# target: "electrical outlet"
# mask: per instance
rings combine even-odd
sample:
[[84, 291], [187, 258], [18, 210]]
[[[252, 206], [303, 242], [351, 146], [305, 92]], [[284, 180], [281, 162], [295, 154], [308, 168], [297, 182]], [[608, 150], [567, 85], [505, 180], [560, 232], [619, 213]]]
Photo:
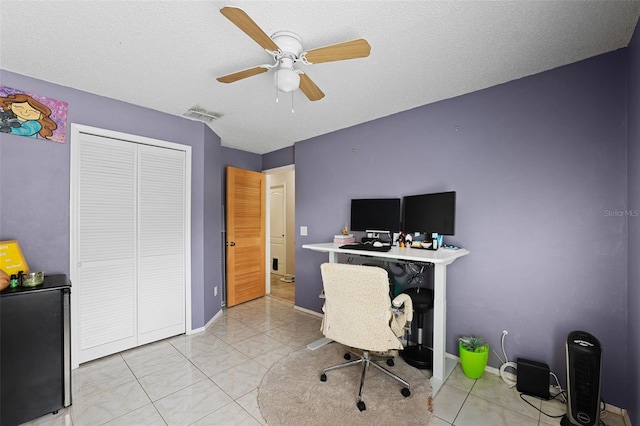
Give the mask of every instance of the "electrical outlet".
[[218, 295], [218, 286], [215, 286], [214, 289], [214, 297]]

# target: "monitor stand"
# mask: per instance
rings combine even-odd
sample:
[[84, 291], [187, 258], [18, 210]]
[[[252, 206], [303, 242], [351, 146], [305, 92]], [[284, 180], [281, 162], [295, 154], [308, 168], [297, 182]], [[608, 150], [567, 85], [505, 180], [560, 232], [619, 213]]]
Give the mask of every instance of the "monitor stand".
[[[389, 231], [377, 230], [368, 230], [364, 232], [366, 232], [367, 236], [362, 238], [362, 242], [384, 241], [388, 242], [391, 241], [391, 232]], [[386, 236], [385, 238], [381, 238], [381, 234], [385, 234]]]

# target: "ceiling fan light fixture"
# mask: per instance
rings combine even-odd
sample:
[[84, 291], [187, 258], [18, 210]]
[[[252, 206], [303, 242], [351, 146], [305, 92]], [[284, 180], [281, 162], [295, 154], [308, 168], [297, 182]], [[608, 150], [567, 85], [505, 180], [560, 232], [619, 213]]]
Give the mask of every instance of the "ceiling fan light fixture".
[[282, 68], [277, 70], [275, 74], [276, 85], [278, 89], [283, 92], [291, 92], [296, 90], [299, 88], [300, 80], [300, 75], [291, 69], [286, 68]]

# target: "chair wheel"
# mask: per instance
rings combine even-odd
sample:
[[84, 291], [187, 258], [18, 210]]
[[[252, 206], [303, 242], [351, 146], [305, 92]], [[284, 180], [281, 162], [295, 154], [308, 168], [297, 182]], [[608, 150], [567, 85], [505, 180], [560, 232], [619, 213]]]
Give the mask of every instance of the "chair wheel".
[[345, 353], [344, 358], [344, 359], [348, 361], [349, 360], [351, 359], [351, 354], [349, 353]]
[[387, 365], [391, 367], [392, 367], [396, 364], [394, 364], [394, 360], [392, 359], [388, 359], [386, 362]]
[[320, 376], [320, 380], [323, 382], [326, 382], [327, 381], [327, 377], [325, 373], [324, 373]]
[[401, 390], [401, 394], [405, 397], [409, 397], [411, 394], [410, 390], [406, 387]]
[[358, 409], [361, 411], [362, 411], [366, 410], [366, 406], [364, 402], [363, 401], [359, 401], [357, 404]]

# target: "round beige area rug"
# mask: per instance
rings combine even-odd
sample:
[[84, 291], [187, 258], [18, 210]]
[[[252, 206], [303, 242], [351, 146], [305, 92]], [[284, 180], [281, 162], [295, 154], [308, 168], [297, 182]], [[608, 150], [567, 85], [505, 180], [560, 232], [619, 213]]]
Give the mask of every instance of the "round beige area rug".
[[363, 399], [366, 405], [366, 410], [360, 412], [356, 406], [362, 366], [358, 365], [327, 372], [327, 382], [321, 382], [320, 377], [323, 368], [344, 362], [345, 347], [337, 343], [332, 343], [313, 351], [305, 349], [290, 354], [274, 365], [265, 375], [258, 389], [258, 404], [263, 417], [269, 426], [293, 425], [428, 425], [432, 417], [432, 389], [428, 379], [423, 372], [407, 364], [398, 356], [395, 360], [395, 366], [387, 368], [410, 383], [411, 395], [406, 398], [401, 395], [402, 385], [376, 368], [370, 367], [365, 380]]

